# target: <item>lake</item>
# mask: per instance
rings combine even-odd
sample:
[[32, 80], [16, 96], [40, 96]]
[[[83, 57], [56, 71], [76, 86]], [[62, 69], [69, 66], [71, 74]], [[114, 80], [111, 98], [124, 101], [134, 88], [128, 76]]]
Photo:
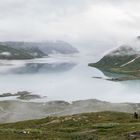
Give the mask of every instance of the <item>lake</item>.
[[[69, 102], [73, 101], [78, 100], [92, 99], [96, 99], [113, 102], [139, 102], [140, 96], [140, 82], [139, 80], [120, 82], [116, 82], [99, 79], [91, 78], [98, 76], [105, 77], [103, 73], [96, 68], [88, 67], [88, 62], [95, 62], [98, 60], [92, 56], [78, 55], [52, 55], [51, 57], [32, 60], [11, 60], [13, 61], [1, 60], [0, 63], [0, 94], [10, 92], [14, 93], [18, 91], [31, 91], [31, 92], [45, 97], [36, 101], [64, 100]], [[11, 98], [1, 98], [1, 100], [11, 99]]]

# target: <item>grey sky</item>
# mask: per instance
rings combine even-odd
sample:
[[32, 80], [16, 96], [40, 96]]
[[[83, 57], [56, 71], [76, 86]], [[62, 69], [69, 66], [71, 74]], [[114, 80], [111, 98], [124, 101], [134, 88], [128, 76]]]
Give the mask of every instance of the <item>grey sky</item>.
[[0, 0], [0, 40], [30, 40], [34, 41], [35, 40], [63, 40], [71, 42], [75, 44], [85, 44], [85, 45], [89, 43], [95, 46], [94, 43], [101, 42], [106, 42], [111, 44], [112, 42], [119, 43], [123, 42], [135, 37], [135, 36], [140, 35], [140, 1], [138, 0]]

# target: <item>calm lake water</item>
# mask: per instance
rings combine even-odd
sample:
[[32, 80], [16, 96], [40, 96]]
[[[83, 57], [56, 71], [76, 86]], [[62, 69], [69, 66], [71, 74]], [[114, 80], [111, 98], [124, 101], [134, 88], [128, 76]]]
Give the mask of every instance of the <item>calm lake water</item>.
[[[49, 58], [38, 59], [25, 61], [0, 61], [0, 93], [12, 92], [13, 93], [26, 90], [42, 96], [47, 96], [41, 100], [45, 101], [56, 100], [64, 100], [69, 101], [89, 99], [92, 98], [97, 99], [114, 102], [140, 102], [140, 80], [122, 82], [118, 82], [108, 81], [100, 79], [95, 79], [91, 77], [98, 76], [105, 77], [102, 72], [94, 68], [88, 67], [88, 62], [94, 62], [97, 60], [93, 57], [76, 55], [78, 56], [66, 56], [58, 55], [56, 56], [52, 56]], [[1, 99], [6, 99], [5, 97]]]

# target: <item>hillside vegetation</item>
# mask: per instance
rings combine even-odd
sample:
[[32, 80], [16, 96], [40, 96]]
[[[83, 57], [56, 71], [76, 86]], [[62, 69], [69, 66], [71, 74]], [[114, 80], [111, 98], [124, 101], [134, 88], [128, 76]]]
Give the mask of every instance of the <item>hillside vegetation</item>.
[[66, 42], [62, 41], [54, 41], [38, 42], [25, 42], [11, 41], [9, 42], [0, 42], [1, 45], [4, 45], [12, 48], [19, 49], [23, 49], [27, 51], [28, 51], [28, 53], [34, 56], [39, 57], [46, 56], [50, 54], [58, 53], [63, 54], [71, 54], [78, 53], [78, 50], [70, 44]]
[[[140, 77], [140, 52], [135, 50], [130, 46], [124, 45], [119, 48], [115, 50], [112, 51], [103, 57], [102, 59], [95, 63], [90, 63], [89, 66], [98, 68], [99, 69], [104, 72], [104, 71], [114, 73], [122, 74], [126, 74], [127, 78], [124, 79], [139, 79]], [[128, 76], [132, 76], [133, 77], [128, 77]]]
[[59, 117], [48, 117], [44, 119], [37, 120], [33, 120], [21, 122], [5, 124], [1, 124], [0, 127], [0, 139], [5, 140], [129, 140], [138, 139], [140, 136], [140, 120], [138, 119], [134, 119], [132, 115], [132, 114], [113, 112], [101, 112], [97, 113], [90, 113], [73, 115], [69, 116]]
[[0, 59], [9, 59], [7, 60], [14, 59], [32, 59], [35, 58], [24, 50], [22, 49], [18, 50], [7, 46], [1, 45], [0, 46]]
[[48, 42], [19, 42], [13, 41], [9, 42], [0, 42], [0, 59], [14, 60], [27, 59], [40, 58], [47, 57], [49, 55], [57, 53], [62, 54], [71, 54], [78, 53], [78, 50], [68, 43], [63, 41], [59, 41], [53, 42], [52, 41]]

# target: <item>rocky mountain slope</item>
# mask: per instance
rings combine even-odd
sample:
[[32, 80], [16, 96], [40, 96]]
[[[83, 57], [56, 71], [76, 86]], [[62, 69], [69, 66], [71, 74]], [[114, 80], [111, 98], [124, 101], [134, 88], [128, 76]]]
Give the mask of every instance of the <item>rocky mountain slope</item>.
[[106, 55], [100, 60], [96, 63], [90, 63], [89, 66], [95, 67], [103, 71], [106, 71], [115, 73], [119, 73], [135, 76], [140, 76], [140, 52], [132, 47], [127, 45], [124, 45], [112, 51]]
[[56, 53], [65, 54], [69, 54], [78, 53], [78, 50], [74, 48], [74, 47], [69, 44], [65, 42], [61, 41], [51, 42], [52, 41], [48, 42], [0, 42], [0, 59], [27, 59], [40, 58], [48, 56], [50, 54]]
[[36, 54], [36, 56], [41, 56], [50, 54], [55, 53], [67, 54], [78, 53], [78, 50], [68, 43], [63, 41], [49, 41], [47, 42], [0, 42], [0, 44], [6, 45], [13, 48], [18, 49], [23, 49], [29, 52], [29, 53]]
[[0, 45], [0, 59], [9, 59], [7, 60], [15, 59], [32, 59], [35, 58], [24, 50], [20, 49], [22, 50], [15, 49], [4, 45]]

